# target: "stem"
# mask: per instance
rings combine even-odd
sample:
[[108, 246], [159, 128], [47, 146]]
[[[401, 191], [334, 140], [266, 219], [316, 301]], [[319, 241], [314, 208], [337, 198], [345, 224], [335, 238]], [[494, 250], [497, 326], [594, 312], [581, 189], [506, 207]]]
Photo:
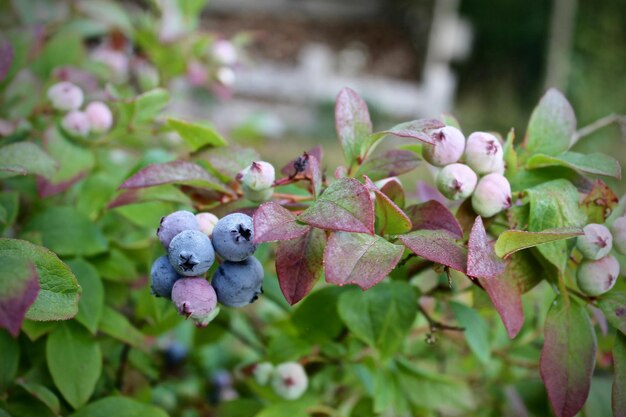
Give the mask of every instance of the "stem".
[[417, 305], [419, 310], [424, 316], [428, 322], [430, 327], [431, 331], [437, 330], [441, 330], [460, 331], [462, 332], [466, 329], [463, 327], [448, 325], [444, 323], [434, 320], [422, 306], [421, 306], [418, 301]]
[[564, 279], [564, 275], [559, 270], [558, 274], [557, 281], [559, 291], [563, 297], [564, 301], [567, 306], [570, 302], [568, 289], [565, 283]]
[[274, 192], [273, 197], [280, 199], [285, 199], [295, 203], [296, 202], [308, 201], [312, 201], [314, 197], [310, 196], [300, 196], [291, 194], [281, 193], [275, 193]]
[[576, 296], [580, 299], [588, 304], [595, 305], [595, 302], [596, 298], [591, 296], [588, 296], [570, 287], [566, 287], [568, 292], [571, 293]]
[[124, 373], [128, 360], [130, 349], [130, 345], [124, 343], [120, 356], [120, 362], [116, 373], [115, 384], [118, 390], [122, 391], [123, 385], [123, 379]]
[[610, 114], [580, 129], [573, 135], [571, 144], [574, 145], [577, 141], [586, 136], [590, 135], [595, 132], [611, 124], [615, 123], [619, 125], [623, 130], [626, 129], [626, 116], [624, 115]]

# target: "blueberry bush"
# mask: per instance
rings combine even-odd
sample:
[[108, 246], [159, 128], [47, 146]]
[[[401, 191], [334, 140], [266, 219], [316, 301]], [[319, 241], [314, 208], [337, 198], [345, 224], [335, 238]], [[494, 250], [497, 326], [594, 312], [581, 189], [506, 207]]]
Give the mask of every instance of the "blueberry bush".
[[[621, 167], [611, 155], [574, 153], [570, 148], [596, 127], [578, 128], [573, 108], [561, 92], [550, 88], [534, 109], [524, 133], [466, 132], [452, 115], [416, 120], [380, 130], [373, 127], [365, 101], [350, 87], [338, 91], [335, 107], [336, 132], [346, 163], [335, 168], [326, 166], [321, 145], [287, 159], [279, 170], [264, 160], [263, 149], [244, 148], [223, 137], [211, 124], [168, 116], [172, 80], [181, 80], [215, 97], [228, 97], [246, 36], [227, 40], [197, 29], [204, 0], [121, 3], [103, 0], [52, 2], [31, 0], [0, 4], [4, 29], [0, 38], [0, 348], [0, 416], [340, 416], [626, 416], [626, 280], [618, 276], [626, 270], [626, 198], [620, 198], [601, 178], [621, 178]], [[403, 186], [419, 164], [427, 164], [433, 176], [413, 191]], [[392, 136], [394, 146], [379, 146]]]

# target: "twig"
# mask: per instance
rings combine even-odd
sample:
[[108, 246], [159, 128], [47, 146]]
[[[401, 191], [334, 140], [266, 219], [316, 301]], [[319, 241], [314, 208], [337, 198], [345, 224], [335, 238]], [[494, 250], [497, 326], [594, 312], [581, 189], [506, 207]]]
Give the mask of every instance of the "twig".
[[117, 389], [121, 391], [123, 387], [123, 379], [124, 373], [128, 360], [130, 349], [130, 345], [124, 344], [121, 351], [120, 356], [120, 362], [116, 374], [115, 385]]
[[444, 323], [434, 320], [422, 306], [418, 303], [418, 309], [424, 316], [428, 322], [430, 327], [431, 331], [440, 330], [460, 331], [462, 332], [466, 329], [463, 327], [448, 325]]
[[578, 140], [595, 132], [596, 131], [614, 123], [618, 124], [622, 129], [623, 133], [626, 128], [626, 115], [610, 114], [580, 129], [573, 134], [571, 145], [574, 145]]

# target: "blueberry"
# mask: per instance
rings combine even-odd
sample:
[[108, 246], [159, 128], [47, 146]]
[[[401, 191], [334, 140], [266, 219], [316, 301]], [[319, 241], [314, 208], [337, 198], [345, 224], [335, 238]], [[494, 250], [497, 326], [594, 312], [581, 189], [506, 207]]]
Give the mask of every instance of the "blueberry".
[[254, 237], [253, 226], [253, 221], [251, 217], [241, 213], [233, 213], [222, 218], [218, 221], [213, 231], [212, 237], [215, 250], [220, 256], [226, 260], [236, 262], [242, 261], [254, 253], [256, 246], [253, 242]]
[[151, 290], [154, 295], [167, 298], [171, 298], [172, 287], [177, 280], [181, 277], [172, 266], [167, 256], [158, 257], [153, 264], [151, 270]]
[[208, 236], [198, 230], [185, 230], [176, 235], [171, 241], [168, 248], [169, 258], [170, 263], [179, 274], [186, 276], [198, 276], [207, 272], [212, 265], [215, 259], [214, 249]]
[[263, 272], [263, 267], [255, 257], [251, 256], [241, 262], [233, 262], [227, 261], [223, 262], [213, 275], [212, 284], [217, 294], [218, 301], [225, 306], [236, 307], [242, 307], [255, 301], [262, 292]]
[[206, 279], [198, 277], [192, 277], [190, 278], [182, 278], [175, 283], [172, 292], [172, 300], [180, 314], [192, 319], [197, 327], [205, 327], [216, 312], [217, 295], [214, 289]]
[[173, 341], [173, 342], [169, 344], [165, 350], [164, 354], [166, 363], [170, 367], [174, 367], [180, 365], [184, 361], [188, 354], [188, 349], [181, 343], [177, 341]]
[[199, 230], [199, 224], [194, 214], [188, 211], [176, 211], [162, 218], [158, 229], [157, 230], [157, 235], [164, 247], [167, 249], [172, 239], [181, 232], [187, 230]]

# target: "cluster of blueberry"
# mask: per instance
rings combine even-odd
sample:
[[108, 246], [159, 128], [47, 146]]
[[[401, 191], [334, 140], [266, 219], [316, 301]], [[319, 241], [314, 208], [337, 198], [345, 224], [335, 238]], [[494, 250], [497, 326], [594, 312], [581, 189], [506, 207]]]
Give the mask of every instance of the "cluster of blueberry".
[[[151, 268], [151, 288], [154, 295], [172, 299], [180, 314], [192, 319], [198, 327], [206, 326], [217, 313], [216, 307], [217, 303], [231, 307], [241, 307], [255, 301], [262, 292], [263, 268], [260, 262], [252, 255], [255, 251], [253, 224], [251, 217], [241, 213], [230, 214], [220, 219], [209, 213], [194, 214], [188, 211], [177, 211], [162, 218], [157, 234], [168, 254], [157, 259]], [[217, 254], [223, 260], [214, 273], [210, 284], [204, 277], [214, 263]]]
[[626, 255], [626, 215], [617, 219], [613, 224], [610, 229], [601, 224], [588, 224], [583, 229], [584, 234], [577, 238], [577, 247], [583, 258], [577, 269], [577, 283], [580, 290], [590, 296], [598, 296], [609, 291], [614, 286], [620, 271], [619, 261], [610, 253], [613, 247], [621, 254]]
[[50, 87], [47, 92], [47, 96], [55, 109], [60, 111], [67, 112], [61, 120], [61, 126], [65, 132], [72, 136], [77, 137], [85, 138], [91, 133], [101, 134], [107, 132], [111, 127], [113, 123], [113, 116], [111, 111], [107, 105], [100, 101], [93, 101], [86, 106], [84, 111], [79, 110], [84, 102], [84, 95], [82, 89], [71, 82], [64, 81], [55, 84]]
[[[446, 126], [432, 133], [434, 144], [424, 144], [423, 156], [426, 161], [437, 167], [442, 167], [438, 173], [436, 182], [438, 190], [446, 197], [452, 200], [459, 200], [471, 197], [472, 206], [475, 212], [484, 217], [490, 217], [509, 207], [512, 201], [510, 184], [504, 176], [504, 168], [503, 149], [501, 143], [494, 135], [483, 132], [474, 132], [466, 139], [460, 130], [452, 126]], [[465, 163], [458, 163], [461, 159]]]
[[268, 362], [262, 362], [255, 365], [252, 371], [254, 377], [257, 383], [262, 386], [270, 384], [275, 393], [281, 397], [288, 400], [294, 400], [302, 396], [306, 390], [308, 385], [308, 378], [306, 372], [301, 364], [297, 362], [286, 362], [275, 366]]

